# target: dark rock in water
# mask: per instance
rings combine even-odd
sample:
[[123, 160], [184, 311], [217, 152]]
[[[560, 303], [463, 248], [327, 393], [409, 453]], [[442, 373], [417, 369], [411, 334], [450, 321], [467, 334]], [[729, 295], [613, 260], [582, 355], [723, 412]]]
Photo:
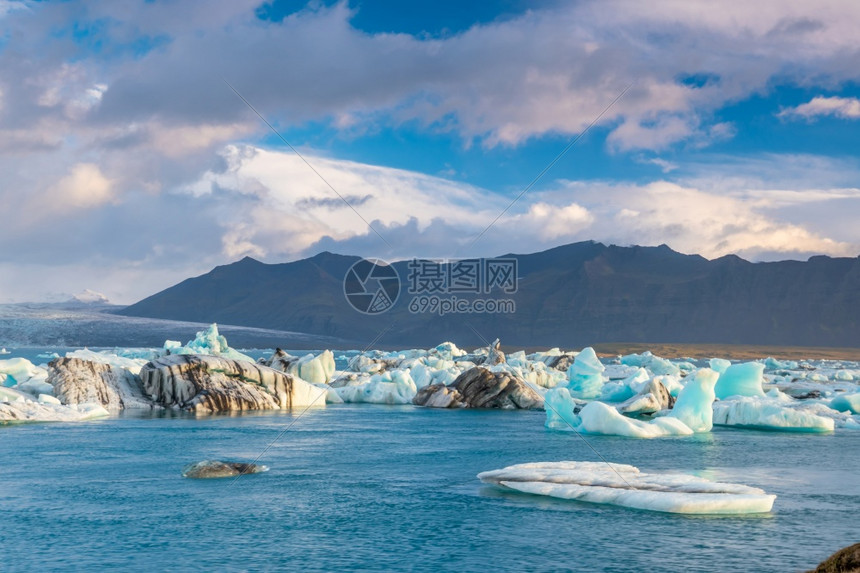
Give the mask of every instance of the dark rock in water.
[[126, 369], [79, 358], [69, 357], [63, 357], [52, 360], [48, 365], [48, 375], [47, 382], [53, 386], [55, 396], [64, 404], [81, 404], [89, 402], [96, 402], [110, 410], [118, 410], [126, 408], [149, 408], [155, 405], [143, 394], [140, 378]]
[[190, 464], [183, 469], [182, 473], [183, 477], [199, 479], [233, 477], [245, 474], [261, 473], [270, 470], [267, 466], [258, 464], [234, 462], [228, 462], [216, 460], [206, 460], [199, 462]]
[[547, 366], [561, 371], [566, 372], [573, 363], [575, 358], [575, 356], [571, 354], [563, 354], [553, 358], [550, 362], [548, 362]]
[[522, 380], [503, 372], [493, 372], [481, 367], [474, 367], [461, 374], [454, 382], [447, 386], [439, 384], [422, 388], [413, 400], [414, 404], [421, 406], [451, 408], [456, 407], [502, 409], [542, 409], [544, 400]]
[[633, 416], [638, 415], [653, 414], [662, 410], [669, 409], [673, 407], [675, 400], [670, 394], [667, 388], [658, 380], [652, 379], [645, 386], [640, 393], [617, 406], [618, 411], [624, 414]]
[[[305, 405], [315, 388], [287, 374], [257, 363], [205, 355], [170, 355], [151, 361], [142, 368], [140, 374], [144, 390], [154, 400], [165, 407], [176, 407], [200, 413], [224, 411], [281, 409]], [[296, 392], [298, 386], [301, 392]]]
[[816, 568], [808, 573], [860, 573], [860, 543], [841, 549], [829, 557]]
[[821, 392], [818, 390], [812, 390], [802, 394], [792, 395], [792, 397], [799, 400], [814, 399], [821, 399]]

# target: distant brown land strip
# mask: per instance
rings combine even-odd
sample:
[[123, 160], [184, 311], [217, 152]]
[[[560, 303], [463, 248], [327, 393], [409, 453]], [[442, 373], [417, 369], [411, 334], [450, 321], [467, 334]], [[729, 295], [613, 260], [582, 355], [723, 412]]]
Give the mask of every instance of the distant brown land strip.
[[[652, 343], [596, 343], [591, 345], [599, 356], [607, 358], [616, 356], [649, 351], [658, 356], [671, 359], [686, 358], [706, 359], [715, 357], [739, 360], [751, 360], [771, 357], [783, 360], [841, 360], [860, 361], [860, 348], [800, 347], [788, 347], [757, 345], [715, 344]], [[549, 348], [533, 346], [522, 348], [502, 344], [502, 350], [507, 353], [523, 349], [528, 353], [547, 350]], [[560, 347], [564, 350], [578, 351], [582, 348]]]
[[613, 356], [634, 353], [639, 353], [649, 350], [656, 355], [667, 358], [680, 358], [684, 357], [703, 358], [717, 357], [731, 359], [746, 360], [770, 357], [786, 360], [819, 359], [846, 360], [860, 361], [860, 349], [856, 348], [755, 346], [745, 345], [717, 344], [637, 343], [603, 343], [593, 345], [600, 356]]

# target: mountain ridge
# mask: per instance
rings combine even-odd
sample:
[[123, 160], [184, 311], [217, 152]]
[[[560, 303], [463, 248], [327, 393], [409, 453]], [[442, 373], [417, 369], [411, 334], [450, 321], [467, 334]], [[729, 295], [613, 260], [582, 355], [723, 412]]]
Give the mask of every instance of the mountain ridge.
[[[677, 252], [665, 245], [624, 247], [589, 241], [564, 245], [536, 253], [503, 255], [517, 261], [519, 280], [516, 294], [495, 293], [487, 298], [510, 298], [517, 306], [514, 314], [415, 314], [408, 311], [408, 260], [391, 263], [401, 279], [401, 296], [394, 308], [383, 314], [370, 316], [358, 313], [348, 304], [343, 293], [343, 278], [350, 266], [362, 257], [325, 252], [298, 261], [270, 264], [248, 257], [186, 280], [123, 309], [120, 314], [299, 331], [357, 341], [420, 346], [451, 340], [464, 345], [480, 345], [499, 336], [506, 345], [537, 346], [576, 346], [606, 342], [658, 342], [850, 347], [860, 345], [860, 258], [815, 256], [806, 261], [750, 262], [731, 254], [714, 260]], [[477, 298], [457, 293], [459, 299]]]

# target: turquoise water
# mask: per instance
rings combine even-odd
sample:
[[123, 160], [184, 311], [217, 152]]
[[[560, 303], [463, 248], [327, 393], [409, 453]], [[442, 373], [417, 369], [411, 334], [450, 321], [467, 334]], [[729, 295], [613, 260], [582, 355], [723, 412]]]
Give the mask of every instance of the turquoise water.
[[858, 541], [857, 517], [860, 513], [860, 432], [811, 435], [720, 429], [698, 437], [646, 440], [591, 435], [588, 440], [606, 459], [635, 465], [644, 471], [677, 470], [758, 486], [778, 495], [772, 515], [737, 517], [688, 517], [558, 500], [501, 491], [479, 483], [476, 473], [516, 463], [546, 460], [596, 460], [594, 453], [574, 434], [545, 431], [543, 412], [455, 411], [345, 404], [309, 411], [260, 458], [272, 471], [231, 480], [190, 480], [179, 477], [184, 464], [208, 458], [251, 461], [295, 418], [287, 413], [206, 417], [124, 417], [89, 423], [0, 426], [0, 506], [0, 568], [7, 571], [65, 569], [181, 570], [191, 568], [226, 570], [290, 570], [607, 571], [656, 570], [683, 571], [792, 571], [808, 569], [838, 548]]

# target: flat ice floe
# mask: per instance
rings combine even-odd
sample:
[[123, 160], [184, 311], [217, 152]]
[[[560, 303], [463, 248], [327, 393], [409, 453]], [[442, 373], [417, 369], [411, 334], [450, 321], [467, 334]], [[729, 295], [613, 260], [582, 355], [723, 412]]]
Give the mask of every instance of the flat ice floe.
[[642, 473], [635, 466], [597, 462], [559, 461], [520, 464], [477, 474], [481, 481], [525, 493], [660, 512], [692, 514], [744, 514], [765, 513], [771, 510], [776, 497], [757, 488], [739, 484], [716, 482], [688, 474], [672, 473], [652, 474]]

